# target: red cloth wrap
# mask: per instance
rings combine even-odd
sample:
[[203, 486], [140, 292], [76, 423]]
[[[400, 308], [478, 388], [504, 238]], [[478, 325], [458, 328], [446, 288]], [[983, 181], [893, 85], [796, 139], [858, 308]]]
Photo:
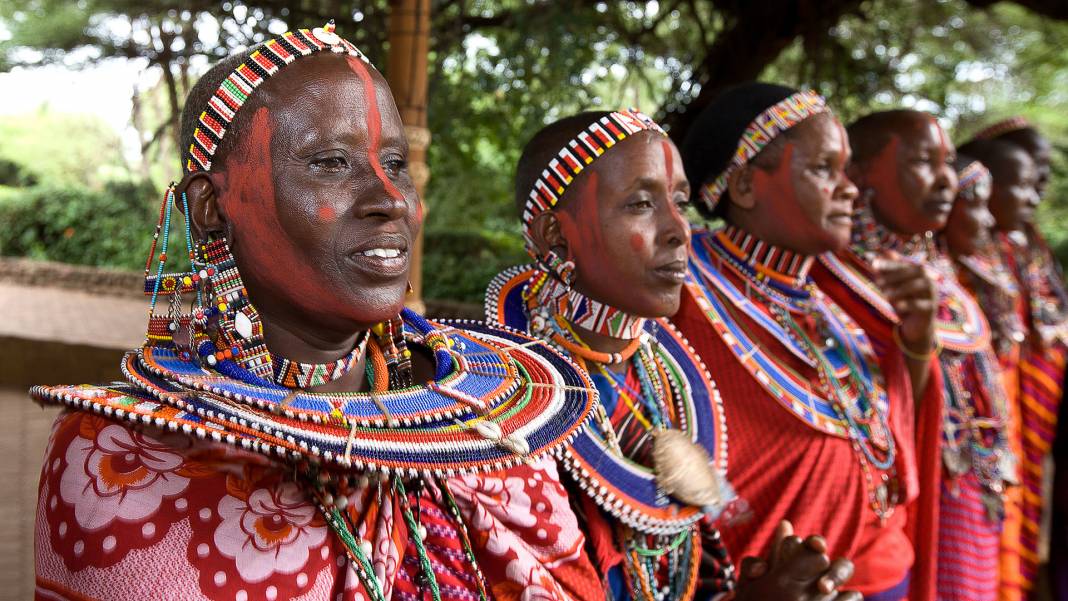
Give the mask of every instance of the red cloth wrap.
[[[868, 595], [888, 589], [902, 582], [913, 562], [912, 546], [905, 532], [906, 516], [900, 507], [883, 526], [869, 505], [868, 491], [859, 461], [848, 439], [822, 433], [786, 409], [753, 378], [717, 334], [694, 299], [694, 291], [685, 286], [681, 306], [673, 320], [711, 370], [723, 397], [730, 441], [728, 477], [750, 511], [728, 516], [718, 524], [731, 557], [764, 556], [777, 524], [784, 519], [791, 520], [798, 535], [820, 534], [826, 538], [830, 556], [851, 558], [857, 570], [848, 587]], [[890, 371], [886, 382], [891, 408], [891, 425], [899, 451], [897, 465], [899, 475], [910, 490], [915, 490], [915, 457], [911, 442], [911, 387], [901, 372]], [[815, 371], [793, 356], [778, 341], [747, 318], [744, 325], [763, 349], [771, 351], [795, 371], [816, 378]]]

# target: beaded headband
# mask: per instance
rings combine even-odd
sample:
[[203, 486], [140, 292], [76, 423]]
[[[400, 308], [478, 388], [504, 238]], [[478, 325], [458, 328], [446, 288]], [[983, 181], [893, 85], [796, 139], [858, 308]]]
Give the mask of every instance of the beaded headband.
[[298, 58], [325, 51], [353, 56], [373, 67], [367, 57], [351, 43], [336, 34], [334, 21], [330, 20], [325, 26], [311, 30], [303, 29], [284, 33], [265, 42], [257, 49], [223, 81], [208, 102], [193, 133], [186, 164], [188, 172], [207, 171], [211, 169], [213, 156], [241, 106], [248, 100], [254, 90], [268, 78]]
[[666, 132], [649, 117], [635, 109], [613, 112], [597, 120], [579, 133], [563, 147], [549, 163], [535, 182], [526, 203], [523, 215], [524, 234], [529, 252], [534, 247], [529, 228], [536, 216], [555, 207], [574, 178], [596, 159], [620, 141], [642, 131], [654, 131], [666, 137]]
[[[988, 168], [979, 161], [972, 161], [959, 172], [958, 179], [958, 191], [957, 196], [961, 198], [972, 199], [979, 195], [983, 195], [990, 187], [992, 183], [992, 175]], [[978, 191], [985, 188], [982, 194]]]
[[752, 120], [741, 135], [737, 148], [727, 167], [713, 180], [701, 186], [700, 197], [710, 212], [714, 210], [723, 194], [727, 190], [729, 177], [747, 164], [778, 136], [811, 116], [830, 111], [824, 98], [812, 91], [805, 90], [795, 93], [765, 110]]
[[978, 140], [991, 140], [1007, 133], [1031, 127], [1029, 122], [1024, 116], [1014, 116], [997, 122], [981, 130], [972, 137]]

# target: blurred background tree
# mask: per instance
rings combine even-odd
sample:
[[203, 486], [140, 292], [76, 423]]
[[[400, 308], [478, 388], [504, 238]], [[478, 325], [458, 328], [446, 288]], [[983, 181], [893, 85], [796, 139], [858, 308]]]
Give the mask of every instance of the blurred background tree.
[[[1068, 6], [1058, 0], [1022, 0], [994, 3], [989, 0], [702, 0], [598, 2], [531, 0], [433, 0], [429, 124], [433, 136], [428, 159], [432, 174], [427, 191], [425, 297], [478, 301], [489, 278], [503, 266], [525, 259], [512, 199], [511, 170], [526, 139], [545, 122], [582, 109], [635, 105], [661, 118], [678, 140], [692, 119], [722, 88], [754, 77], [814, 88], [826, 95], [847, 121], [870, 110], [905, 105], [938, 114], [958, 142], [992, 119], [1021, 112], [1038, 123], [1057, 145], [1055, 184], [1042, 211], [1044, 228], [1058, 248], [1068, 251], [1068, 132], [1068, 48]], [[133, 158], [123, 153], [115, 135], [89, 119], [41, 112], [0, 121], [0, 223], [20, 225], [0, 229], [0, 254], [25, 254], [59, 260], [135, 267], [151, 211], [132, 210], [120, 228], [115, 207], [151, 207], [158, 191], [177, 173], [177, 119], [186, 90], [211, 61], [292, 27], [310, 27], [335, 17], [340, 30], [380, 65], [386, 65], [388, 1], [294, 0], [232, 2], [92, 0], [6, 0], [0, 7], [0, 70], [33, 68], [53, 63], [79, 70], [109, 60], [137, 58], [159, 75], [158, 83], [135, 91], [131, 119], [140, 147]], [[69, 207], [63, 212], [45, 210], [50, 198]], [[123, 239], [113, 247], [99, 232]], [[82, 230], [99, 235], [73, 240]]]

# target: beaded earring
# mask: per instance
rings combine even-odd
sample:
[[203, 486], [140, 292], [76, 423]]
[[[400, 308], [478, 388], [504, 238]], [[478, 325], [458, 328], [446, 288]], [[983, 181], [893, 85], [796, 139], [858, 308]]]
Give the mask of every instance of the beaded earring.
[[[411, 364], [411, 352], [407, 347], [407, 343], [404, 336], [404, 325], [402, 315], [377, 324], [371, 328], [371, 332], [375, 339], [375, 345], [368, 345], [372, 353], [372, 365], [378, 364], [379, 369], [384, 367], [388, 375], [388, 386], [390, 390], [411, 386], [413, 382]], [[378, 359], [381, 352], [381, 363]], [[375, 380], [378, 380], [377, 373]]]
[[263, 339], [263, 325], [257, 309], [251, 304], [225, 235], [200, 244], [203, 266], [196, 274], [209, 303], [194, 310], [193, 319], [195, 348], [199, 357], [210, 366], [229, 376], [236, 369], [253, 375], [262, 380], [272, 380], [273, 371], [269, 353]]
[[[568, 294], [571, 290], [576, 277], [574, 261], [562, 259], [554, 250], [550, 249], [545, 253], [535, 258], [539, 268], [524, 292], [523, 298], [530, 310], [529, 321], [529, 330], [537, 336], [548, 335], [552, 331], [554, 319], [557, 314], [565, 313], [569, 304]], [[551, 295], [551, 299], [541, 298], [545, 294]]]
[[576, 266], [573, 260], [567, 259], [563, 259], [553, 250], [551, 249], [537, 259], [538, 264], [542, 267], [543, 270], [553, 275], [569, 289], [572, 287], [576, 277], [575, 270]]

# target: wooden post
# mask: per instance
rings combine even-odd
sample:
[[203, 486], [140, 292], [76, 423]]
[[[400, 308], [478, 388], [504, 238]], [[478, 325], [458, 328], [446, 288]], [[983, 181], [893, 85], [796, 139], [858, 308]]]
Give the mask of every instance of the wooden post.
[[[398, 106], [410, 147], [409, 170], [417, 190], [425, 219], [427, 212], [423, 199], [426, 185], [430, 175], [426, 160], [426, 154], [430, 141], [430, 133], [427, 127], [427, 96], [430, 13], [430, 0], [391, 0], [391, 7], [388, 36], [390, 47], [386, 77]], [[412, 308], [421, 312], [426, 309], [422, 298], [422, 272], [423, 236], [421, 232], [412, 250], [410, 279], [414, 291], [407, 304]]]

